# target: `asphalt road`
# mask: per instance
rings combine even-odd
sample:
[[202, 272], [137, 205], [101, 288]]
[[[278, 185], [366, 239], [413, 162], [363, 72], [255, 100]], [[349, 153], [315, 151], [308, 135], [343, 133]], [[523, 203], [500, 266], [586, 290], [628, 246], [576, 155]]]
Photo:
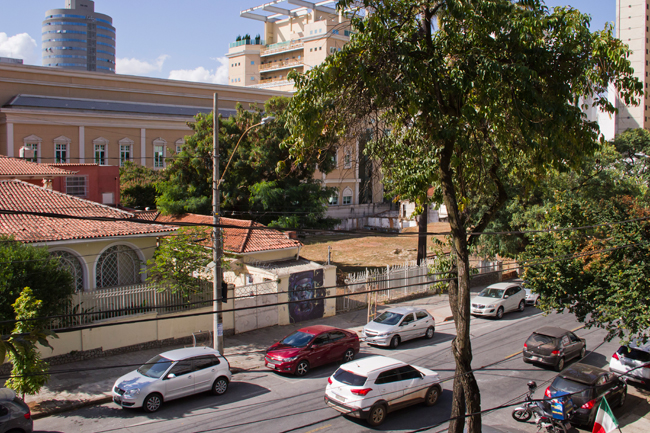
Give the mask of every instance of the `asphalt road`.
[[[236, 375], [227, 393], [220, 397], [202, 394], [166, 403], [156, 414], [146, 414], [140, 410], [125, 410], [112, 403], [87, 408], [35, 421], [35, 432], [113, 432], [154, 433], [181, 432], [186, 433], [209, 432], [276, 432], [327, 433], [344, 431], [350, 433], [371, 430], [364, 421], [349, 419], [324, 405], [323, 398], [327, 377], [336, 370], [337, 364], [313, 369], [305, 378], [297, 378], [263, 370]], [[537, 328], [550, 325], [572, 330], [587, 340], [588, 355], [583, 362], [598, 366], [605, 366], [618, 346], [617, 342], [603, 343], [604, 331], [577, 329], [581, 325], [569, 314], [544, 316], [535, 308], [528, 307], [525, 311], [506, 314], [501, 321], [472, 317], [471, 328], [474, 359], [472, 364], [481, 390], [482, 406], [484, 410], [520, 400], [527, 389], [526, 384], [529, 380], [536, 380], [539, 386], [536, 397], [540, 398], [556, 372], [523, 363], [520, 352], [527, 337]], [[378, 353], [437, 371], [443, 379], [454, 376], [454, 363], [449, 344], [455, 333], [453, 321], [437, 325], [435, 337], [431, 340], [422, 339], [405, 342], [396, 350], [373, 348], [362, 343], [360, 357]], [[376, 430], [406, 432], [432, 426], [431, 432], [444, 431], [451, 410], [452, 384], [451, 380], [443, 383], [444, 391], [438, 403], [430, 408], [418, 405], [389, 414], [385, 423]], [[484, 432], [537, 432], [536, 425], [518, 423], [511, 418], [512, 407], [487, 413], [483, 415]], [[480, 368], [499, 361], [496, 365]]]

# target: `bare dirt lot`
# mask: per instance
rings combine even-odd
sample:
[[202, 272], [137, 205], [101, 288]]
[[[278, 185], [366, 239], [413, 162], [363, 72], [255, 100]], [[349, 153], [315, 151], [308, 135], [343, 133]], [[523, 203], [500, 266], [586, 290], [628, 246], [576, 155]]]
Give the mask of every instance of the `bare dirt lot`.
[[[360, 235], [341, 234], [323, 235], [308, 235], [306, 239], [301, 240], [304, 244], [300, 254], [304, 258], [321, 263], [327, 263], [328, 245], [332, 248], [331, 262], [342, 272], [359, 272], [369, 268], [385, 267], [387, 265], [401, 265], [406, 261], [415, 260], [417, 255], [417, 227], [412, 227], [399, 234], [391, 234], [372, 232]], [[431, 223], [426, 230], [430, 233], [445, 233], [449, 231], [449, 223]], [[428, 254], [432, 244], [431, 239], [433, 235], [427, 235]], [[438, 239], [443, 240], [444, 236], [439, 234]]]

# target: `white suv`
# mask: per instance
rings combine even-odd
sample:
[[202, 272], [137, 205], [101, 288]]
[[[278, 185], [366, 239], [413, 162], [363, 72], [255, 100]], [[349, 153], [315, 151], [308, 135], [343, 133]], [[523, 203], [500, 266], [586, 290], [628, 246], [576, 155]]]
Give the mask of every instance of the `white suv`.
[[383, 312], [363, 328], [362, 335], [367, 343], [372, 345], [387, 346], [395, 348], [403, 341], [421, 337], [425, 337], [429, 339], [433, 338], [435, 330], [435, 320], [425, 309], [413, 307], [398, 307], [389, 309]]
[[387, 414], [395, 410], [421, 402], [428, 406], [433, 406], [437, 401], [442, 391], [438, 374], [425, 368], [412, 366], [401, 361], [381, 356], [373, 356], [344, 364], [329, 378], [325, 393], [325, 402], [331, 407], [349, 416], [365, 419], [372, 426], [378, 426], [384, 421]]
[[489, 286], [482, 290], [471, 302], [471, 314], [478, 316], [491, 316], [497, 319], [501, 319], [504, 313], [515, 310], [520, 311], [524, 310], [526, 303], [526, 293], [519, 284], [514, 283], [497, 283]]
[[211, 391], [216, 395], [221, 395], [226, 392], [232, 377], [228, 361], [215, 350], [208, 347], [194, 347], [169, 351], [156, 356], [136, 370], [117, 379], [113, 388], [113, 398], [114, 402], [125, 408], [136, 408], [141, 407], [147, 412], [156, 412], [164, 402], [200, 392]]

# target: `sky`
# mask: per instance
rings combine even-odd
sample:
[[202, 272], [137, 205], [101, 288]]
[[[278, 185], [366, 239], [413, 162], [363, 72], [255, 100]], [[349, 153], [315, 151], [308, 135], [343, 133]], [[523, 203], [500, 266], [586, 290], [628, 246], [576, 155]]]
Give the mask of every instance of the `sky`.
[[[116, 32], [116, 72], [122, 74], [224, 84], [228, 83], [227, 53], [230, 42], [234, 42], [237, 36], [247, 34], [254, 36], [263, 33], [263, 22], [239, 17], [239, 11], [263, 4], [269, 0], [95, 0], [95, 12], [111, 15]], [[49, 9], [64, 8], [65, 0], [0, 0], [0, 57], [22, 58], [25, 64], [41, 65], [41, 28], [45, 13]], [[546, 0], [547, 7], [570, 6], [592, 16], [591, 31], [603, 29], [605, 22], [615, 22], [616, 16], [615, 10], [616, 0]]]

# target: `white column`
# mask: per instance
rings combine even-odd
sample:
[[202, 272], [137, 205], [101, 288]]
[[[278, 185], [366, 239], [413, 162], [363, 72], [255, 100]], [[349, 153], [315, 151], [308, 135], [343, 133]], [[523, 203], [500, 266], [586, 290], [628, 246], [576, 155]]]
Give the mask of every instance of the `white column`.
[[142, 166], [146, 166], [146, 129], [142, 128], [141, 131], [141, 164]]
[[85, 163], [85, 130], [84, 126], [79, 126], [79, 163]]
[[359, 147], [359, 141], [357, 138], [356, 142], [356, 146], [354, 163], [355, 171], [355, 193], [354, 204], [358, 205], [360, 201], [359, 198], [359, 184], [360, 180], [359, 175], [359, 164], [360, 160]]
[[7, 122], [6, 127], [6, 132], [7, 152], [7, 156], [10, 157], [14, 157], [14, 124], [11, 122]]
[[358, 180], [360, 179], [356, 179], [355, 186], [355, 198], [353, 203], [358, 205], [359, 203], [359, 184]]

